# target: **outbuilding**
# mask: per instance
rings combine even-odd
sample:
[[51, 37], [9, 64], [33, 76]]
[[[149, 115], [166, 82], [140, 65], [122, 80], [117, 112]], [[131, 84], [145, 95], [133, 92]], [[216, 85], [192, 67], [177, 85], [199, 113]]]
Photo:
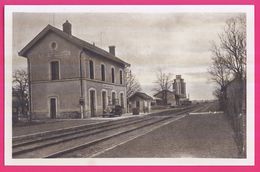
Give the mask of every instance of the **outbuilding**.
[[129, 102], [129, 110], [130, 112], [134, 112], [136, 111], [142, 113], [146, 113], [150, 112], [151, 108], [151, 103], [153, 100], [153, 98], [145, 93], [141, 92], [137, 92], [135, 93], [131, 96], [130, 96], [128, 100]]

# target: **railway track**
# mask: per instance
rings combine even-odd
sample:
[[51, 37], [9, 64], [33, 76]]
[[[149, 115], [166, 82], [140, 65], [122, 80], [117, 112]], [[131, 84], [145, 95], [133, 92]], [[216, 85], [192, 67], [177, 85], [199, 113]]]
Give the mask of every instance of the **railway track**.
[[[175, 112], [166, 112], [162, 116], [159, 112], [157, 116], [156, 115], [132, 118], [121, 120], [116, 121], [104, 122], [98, 125], [92, 125], [83, 127], [75, 128], [71, 130], [64, 130], [66, 131], [43, 136], [24, 140], [21, 138], [14, 141], [12, 146], [13, 150], [13, 158], [48, 158], [69, 157], [73, 157], [83, 150], [89, 153], [88, 149], [92, 149], [96, 145], [101, 144], [104, 142], [108, 142], [114, 139], [131, 135], [131, 133], [138, 133], [139, 130], [145, 132], [151, 128], [162, 125], [170, 121], [176, 120], [176, 117], [182, 115], [186, 114], [199, 108], [198, 106], [194, 106]], [[93, 150], [89, 155], [83, 155], [89, 157], [93, 154]], [[94, 155], [96, 152], [94, 150]]]
[[19, 147], [41, 142], [64, 137], [87, 132], [92, 131], [98, 128], [101, 129], [107, 127], [109, 127], [115, 125], [120, 124], [126, 121], [129, 122], [139, 120], [141, 120], [137, 118], [132, 118], [134, 119], [126, 119], [114, 121], [109, 121], [94, 125], [88, 125], [77, 127], [73, 127], [69, 129], [63, 130], [65, 131], [59, 130], [60, 131], [49, 132], [49, 135], [39, 135], [38, 137], [34, 136], [33, 136], [30, 138], [24, 139], [20, 138], [20, 140], [13, 141], [12, 149], [17, 148]]
[[205, 112], [210, 110], [210, 108], [215, 104], [211, 103], [206, 103], [208, 104], [205, 104], [199, 108], [198, 108], [194, 111], [192, 112], [199, 112], [197, 113], [201, 112]]
[[149, 120], [152, 118], [134, 118], [136, 119], [131, 119], [127, 121], [123, 121], [110, 123], [104, 125], [91, 127], [86, 129], [82, 129], [59, 134], [56, 134], [52, 136], [36, 139], [29, 141], [24, 142], [13, 145], [13, 156], [14, 156], [29, 152], [42, 148], [70, 141], [81, 138], [86, 137], [104, 132], [108, 130], [116, 129], [121, 127], [130, 125], [137, 124], [140, 122], [144, 122]]

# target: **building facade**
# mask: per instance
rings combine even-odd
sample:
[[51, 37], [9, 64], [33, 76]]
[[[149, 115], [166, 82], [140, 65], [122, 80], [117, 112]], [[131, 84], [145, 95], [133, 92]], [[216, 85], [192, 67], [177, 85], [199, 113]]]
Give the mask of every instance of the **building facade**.
[[67, 20], [63, 25], [63, 30], [58, 29], [50, 25], [46, 26], [36, 37], [19, 52], [19, 55], [27, 58], [30, 84], [30, 111], [34, 118], [84, 118], [101, 116], [104, 110], [108, 104], [117, 104], [121, 105], [123, 109], [126, 109], [126, 101], [125, 68], [131, 65], [115, 56], [115, 46], [110, 46], [108, 52], [94, 45], [84, 41], [72, 35], [72, 26]]

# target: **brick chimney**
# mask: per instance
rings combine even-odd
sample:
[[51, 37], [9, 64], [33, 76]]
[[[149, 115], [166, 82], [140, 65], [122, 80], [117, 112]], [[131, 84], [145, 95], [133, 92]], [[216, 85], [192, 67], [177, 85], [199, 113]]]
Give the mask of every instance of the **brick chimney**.
[[63, 32], [67, 33], [67, 34], [71, 35], [72, 26], [71, 23], [67, 22], [69, 21], [67, 19], [66, 21], [63, 25]]
[[113, 54], [115, 57], [115, 46], [109, 46], [109, 53]]

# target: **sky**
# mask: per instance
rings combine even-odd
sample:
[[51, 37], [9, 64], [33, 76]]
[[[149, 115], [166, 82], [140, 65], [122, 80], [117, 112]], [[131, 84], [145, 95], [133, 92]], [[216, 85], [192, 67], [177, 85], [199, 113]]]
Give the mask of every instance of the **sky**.
[[207, 71], [211, 63], [211, 54], [210, 50], [212, 41], [218, 42], [218, 36], [223, 30], [227, 19], [240, 15], [237, 13], [32, 13], [14, 13], [13, 18], [13, 70], [22, 68], [26, 69], [26, 59], [22, 57], [18, 56], [18, 52], [38, 34], [46, 25], [50, 24], [62, 30], [62, 25], [67, 19], [72, 25], [72, 34], [77, 37], [90, 43], [94, 42], [96, 46], [108, 51], [108, 46], [112, 45], [116, 45], [116, 56], [131, 64], [131, 69], [140, 83], [143, 91], [153, 96], [153, 88], [155, 88], [156, 72], [160, 69], [166, 73], [170, 73], [174, 76], [180, 74], [186, 83], [187, 93], [191, 100], [198, 100], [213, 99], [214, 97], [212, 93], [216, 87], [214, 83], [210, 80], [210, 76]]

